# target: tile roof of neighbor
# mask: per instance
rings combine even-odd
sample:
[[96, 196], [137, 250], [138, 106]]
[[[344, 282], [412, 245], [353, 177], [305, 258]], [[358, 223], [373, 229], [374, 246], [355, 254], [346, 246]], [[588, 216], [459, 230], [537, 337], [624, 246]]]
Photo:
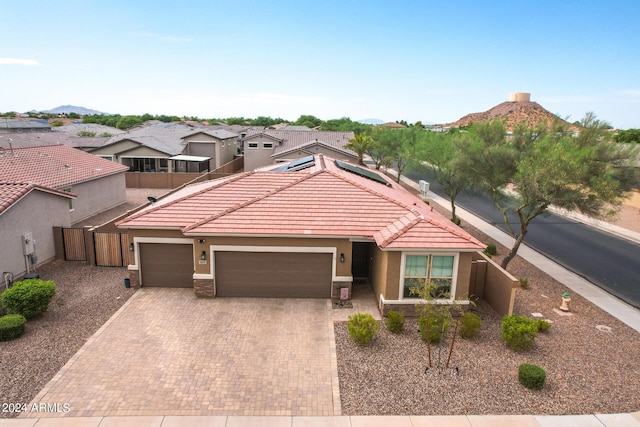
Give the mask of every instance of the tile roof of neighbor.
[[11, 147], [16, 148], [33, 147], [47, 145], [56, 145], [61, 144], [76, 148], [96, 148], [101, 146], [110, 138], [106, 137], [80, 137], [73, 133], [61, 132], [50, 132], [37, 132], [4, 134], [0, 135], [0, 148], [10, 149], [8, 138], [11, 138]]
[[303, 149], [311, 145], [318, 143], [328, 146], [339, 151], [347, 153], [357, 158], [356, 153], [343, 147], [354, 137], [354, 132], [328, 131], [300, 131], [278, 130], [271, 130], [267, 129], [262, 131], [258, 130], [248, 130], [245, 139], [246, 140], [265, 134], [283, 142], [275, 148], [273, 156], [277, 156], [297, 149]]
[[74, 194], [30, 183], [22, 182], [0, 182], [0, 215], [21, 199], [32, 191], [37, 190], [69, 198], [77, 198]]
[[226, 139], [233, 138], [237, 138], [239, 135], [225, 129], [216, 128], [208, 127], [209, 126], [197, 129], [196, 129], [186, 135], [181, 137], [183, 139], [191, 136], [200, 133], [206, 134], [221, 140]]
[[483, 244], [426, 205], [421, 199], [379, 174], [390, 186], [385, 185], [338, 168], [330, 157], [315, 154], [313, 167], [293, 172], [279, 172], [272, 170], [258, 170], [189, 186], [124, 219], [117, 224], [123, 228], [162, 228], [179, 229], [186, 235], [280, 235], [319, 237], [347, 237], [374, 240], [383, 249], [433, 249], [476, 250], [484, 248]]
[[44, 187], [61, 188], [102, 177], [127, 171], [128, 167], [64, 145], [51, 145], [38, 147], [20, 148], [0, 151], [0, 182], [30, 182]]
[[165, 123], [161, 122], [153, 124], [134, 128], [124, 133], [112, 137], [102, 146], [107, 146], [112, 145], [124, 140], [129, 140], [137, 142], [142, 145], [172, 156], [182, 153], [184, 146], [182, 138], [187, 135], [193, 133], [198, 129], [188, 125], [173, 123]]

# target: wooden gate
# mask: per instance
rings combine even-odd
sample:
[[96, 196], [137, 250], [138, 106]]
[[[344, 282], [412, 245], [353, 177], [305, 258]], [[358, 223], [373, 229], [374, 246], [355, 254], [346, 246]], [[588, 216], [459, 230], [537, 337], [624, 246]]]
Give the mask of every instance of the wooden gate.
[[95, 265], [100, 266], [113, 266], [117, 267], [121, 266], [125, 266], [129, 264], [129, 241], [128, 234], [118, 233], [94, 232]]
[[70, 261], [86, 261], [87, 257], [85, 245], [84, 228], [62, 228], [64, 255], [64, 259]]

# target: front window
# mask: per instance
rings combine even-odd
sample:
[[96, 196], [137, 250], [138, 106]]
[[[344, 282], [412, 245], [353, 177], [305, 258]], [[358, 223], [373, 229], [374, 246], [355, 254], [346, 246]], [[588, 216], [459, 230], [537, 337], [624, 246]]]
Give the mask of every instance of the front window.
[[434, 255], [407, 255], [405, 261], [405, 268], [403, 294], [403, 298], [417, 298], [418, 296], [411, 292], [411, 288], [423, 286], [426, 283], [430, 283], [435, 286], [432, 292], [432, 297], [436, 299], [449, 299], [452, 290], [454, 263], [454, 256]]
[[248, 148], [253, 149], [258, 148], [258, 143], [249, 143], [248, 146]]

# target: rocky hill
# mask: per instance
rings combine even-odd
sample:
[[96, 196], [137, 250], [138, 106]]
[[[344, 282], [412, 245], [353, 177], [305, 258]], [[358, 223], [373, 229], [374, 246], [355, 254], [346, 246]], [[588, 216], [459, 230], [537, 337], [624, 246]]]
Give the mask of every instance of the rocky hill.
[[[496, 119], [500, 119], [505, 121], [507, 129], [512, 130], [514, 126], [520, 123], [524, 123], [529, 127], [534, 127], [541, 123], [545, 123], [549, 124], [559, 118], [537, 103], [528, 101], [508, 101], [497, 105], [485, 112], [473, 113], [466, 115], [455, 122], [442, 125], [448, 127], [459, 127], [466, 126], [472, 123], [490, 121]], [[565, 122], [568, 127], [573, 128], [574, 126]]]
[[82, 116], [84, 115], [105, 114], [105, 113], [95, 110], [79, 106], [68, 105], [64, 105], [48, 110], [40, 111], [44, 113], [55, 114], [65, 114], [74, 113], [78, 114]]

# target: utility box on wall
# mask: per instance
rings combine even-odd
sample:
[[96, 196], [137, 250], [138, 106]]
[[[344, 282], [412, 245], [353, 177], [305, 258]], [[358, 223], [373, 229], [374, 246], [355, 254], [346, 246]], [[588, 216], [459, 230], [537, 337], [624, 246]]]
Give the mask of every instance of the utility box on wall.
[[24, 255], [31, 255], [35, 254], [35, 242], [33, 238], [32, 233], [28, 232], [30, 233], [25, 233], [22, 237], [23, 249]]

